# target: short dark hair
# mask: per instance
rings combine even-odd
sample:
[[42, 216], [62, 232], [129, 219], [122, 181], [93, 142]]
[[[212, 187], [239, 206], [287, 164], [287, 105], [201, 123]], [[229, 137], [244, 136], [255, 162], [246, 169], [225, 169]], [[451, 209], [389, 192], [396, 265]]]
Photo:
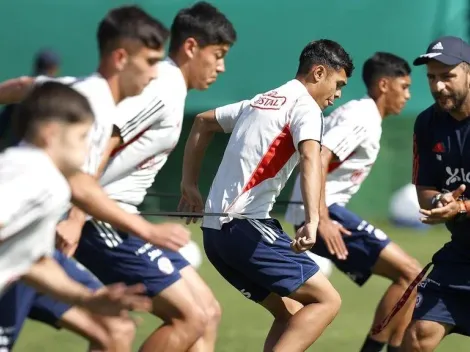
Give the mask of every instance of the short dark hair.
[[134, 6], [124, 6], [112, 9], [107, 14], [104, 19], [100, 22], [97, 33], [97, 37], [100, 54], [115, 50], [118, 46], [121, 39], [131, 39], [140, 41], [145, 47], [157, 50], [162, 49], [169, 35], [168, 29], [159, 21], [151, 16], [139, 7]]
[[320, 39], [309, 43], [302, 51], [299, 58], [299, 63], [297, 75], [303, 75], [308, 74], [314, 65], [324, 65], [338, 71], [344, 68], [347, 77], [351, 77], [354, 67], [351, 57], [340, 44], [334, 41], [326, 39]]
[[201, 1], [195, 4], [191, 7], [182, 9], [178, 12], [171, 26], [171, 36], [169, 50], [171, 52], [177, 51], [186, 40], [191, 37], [195, 39], [201, 47], [212, 45], [219, 45], [224, 44], [232, 46], [236, 40], [237, 35], [232, 23], [228, 20], [226, 16], [215, 7], [207, 2]]
[[72, 88], [59, 82], [48, 81], [33, 88], [24, 100], [16, 107], [12, 117], [15, 136], [17, 141], [22, 139], [29, 140], [34, 139], [40, 125], [44, 123], [55, 121], [67, 124], [72, 124], [88, 122], [94, 119], [92, 109], [87, 99], [81, 94]]
[[377, 80], [384, 77], [392, 77], [392, 78], [408, 76], [411, 72], [411, 68], [406, 60], [396, 55], [385, 52], [376, 52], [373, 56], [366, 60], [363, 66], [362, 74], [362, 78], [367, 88], [370, 89]]

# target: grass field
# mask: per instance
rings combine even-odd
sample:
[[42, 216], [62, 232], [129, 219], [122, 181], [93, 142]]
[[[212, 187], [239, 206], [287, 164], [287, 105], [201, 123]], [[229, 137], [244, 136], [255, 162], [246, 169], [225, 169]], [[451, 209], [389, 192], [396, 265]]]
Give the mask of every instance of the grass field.
[[[225, 282], [212, 267], [206, 258], [200, 269], [200, 273], [213, 289], [223, 308], [223, 317], [219, 332], [217, 351], [224, 352], [242, 352], [261, 351], [264, 339], [270, 325], [271, 318], [262, 308], [245, 299], [242, 295]], [[312, 350], [321, 351], [358, 351], [370, 325], [375, 306], [387, 285], [387, 281], [383, 279], [374, 277], [361, 289], [356, 286], [344, 275], [338, 271], [334, 271], [331, 277], [331, 281], [341, 294], [343, 301], [341, 312], [334, 322], [319, 339]], [[20, 352], [32, 351], [39, 352], [43, 351], [52, 352], [64, 351], [71, 352], [85, 351], [87, 346], [84, 340], [67, 332], [58, 332], [46, 326], [33, 322], [28, 322], [23, 330], [15, 351]], [[380, 226], [391, 238], [419, 260], [423, 266], [429, 261], [432, 255], [443, 243], [449, 239], [449, 235], [443, 227], [437, 227], [427, 232], [419, 232], [394, 228], [387, 224], [375, 224]], [[469, 350], [468, 340], [463, 337], [450, 335], [437, 351], [445, 351], [462, 352]], [[143, 314], [144, 322], [138, 329], [138, 335], [135, 342], [135, 351], [149, 332], [159, 325], [159, 321], [151, 316]], [[193, 240], [201, 243], [201, 232], [198, 226], [192, 226]], [[292, 232], [287, 224], [284, 229]]]

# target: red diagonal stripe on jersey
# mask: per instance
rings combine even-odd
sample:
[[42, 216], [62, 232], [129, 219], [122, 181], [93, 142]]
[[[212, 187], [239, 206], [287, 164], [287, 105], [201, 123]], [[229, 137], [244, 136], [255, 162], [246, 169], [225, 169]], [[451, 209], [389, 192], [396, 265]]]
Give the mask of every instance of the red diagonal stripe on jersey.
[[343, 161], [331, 161], [328, 167], [328, 173], [330, 173], [337, 169], [339, 167], [347, 160], [351, 158], [355, 153], [355, 151], [354, 151], [346, 157]]
[[115, 155], [126, 147], [134, 142], [148, 130], [150, 129], [150, 126], [144, 130], [140, 132], [134, 137], [126, 143], [125, 143], [114, 149], [111, 153], [111, 157], [114, 157]]
[[248, 191], [267, 179], [275, 177], [277, 174], [287, 162], [295, 152], [294, 142], [288, 125], [286, 125], [281, 132], [275, 139], [270, 146], [242, 191], [244, 192]]

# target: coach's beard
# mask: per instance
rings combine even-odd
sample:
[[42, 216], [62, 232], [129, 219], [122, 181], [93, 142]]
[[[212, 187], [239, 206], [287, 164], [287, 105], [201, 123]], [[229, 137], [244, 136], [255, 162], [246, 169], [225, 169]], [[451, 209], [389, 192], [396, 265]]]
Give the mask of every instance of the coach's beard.
[[443, 110], [449, 112], [459, 111], [464, 103], [466, 98], [466, 96], [460, 96], [457, 94], [450, 94], [452, 95], [437, 93], [432, 93], [434, 99], [437, 105]]

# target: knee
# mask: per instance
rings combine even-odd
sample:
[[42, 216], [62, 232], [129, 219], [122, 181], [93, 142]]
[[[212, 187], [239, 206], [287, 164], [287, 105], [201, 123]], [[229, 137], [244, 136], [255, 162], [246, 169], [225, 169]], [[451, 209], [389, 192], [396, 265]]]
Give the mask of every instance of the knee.
[[209, 321], [209, 318], [205, 311], [199, 307], [194, 307], [191, 311], [186, 314], [183, 318], [182, 324], [184, 325], [183, 329], [182, 329], [187, 336], [187, 338], [194, 341], [203, 336]]
[[112, 318], [107, 320], [106, 320], [105, 324], [111, 338], [115, 343], [117, 342], [120, 344], [127, 344], [132, 343], [135, 337], [136, 333], [136, 328], [135, 324], [131, 319], [121, 318]]
[[206, 311], [205, 310], [206, 316], [207, 324], [212, 325], [217, 325], [220, 323], [222, 314], [222, 309], [220, 304], [214, 296], [211, 300], [210, 304], [207, 306]]
[[342, 300], [340, 294], [334, 289], [333, 289], [327, 299], [326, 304], [328, 305], [329, 309], [334, 318], [337, 315], [340, 309], [342, 304]]
[[419, 321], [414, 321], [416, 322], [412, 322], [406, 331], [404, 340], [403, 344], [404, 346], [403, 350], [406, 352], [425, 352], [434, 350], [433, 337], [432, 331], [426, 328], [425, 324]]
[[418, 276], [422, 269], [421, 265], [419, 263], [416, 259], [410, 257], [407, 261], [407, 262], [403, 264], [400, 277], [399, 280], [402, 285], [408, 287], [409, 284]]

